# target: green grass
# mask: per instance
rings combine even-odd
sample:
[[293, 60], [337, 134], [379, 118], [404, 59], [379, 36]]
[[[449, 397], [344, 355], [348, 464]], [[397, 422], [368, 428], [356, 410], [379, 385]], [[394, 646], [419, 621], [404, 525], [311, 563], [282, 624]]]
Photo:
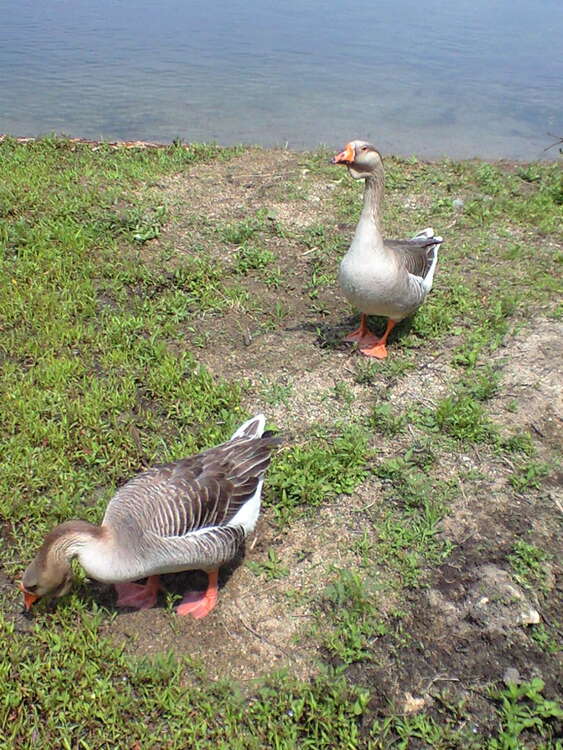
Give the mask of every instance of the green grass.
[[377, 474], [385, 480], [384, 498], [386, 502], [383, 517], [376, 523], [378, 543], [376, 557], [393, 574], [403, 587], [415, 587], [424, 583], [428, 574], [429, 566], [438, 564], [447, 558], [453, 547], [452, 543], [438, 535], [438, 525], [445, 515], [452, 495], [451, 483], [441, 481], [433, 477], [428, 467], [421, 469], [413, 460], [421, 459], [427, 464], [424, 453], [415, 456], [410, 452], [403, 458], [386, 460], [376, 470]]
[[377, 604], [377, 583], [346, 569], [334, 570], [333, 579], [323, 592], [319, 603], [318, 624], [315, 633], [329, 660], [337, 665], [347, 665], [372, 658], [371, 645], [374, 639], [386, 634], [387, 626], [378, 613]]
[[[266, 485], [264, 519], [268, 550], [248, 564], [256, 585], [295, 587], [294, 569], [309, 559], [310, 548], [293, 558], [278, 548], [298, 526], [314, 540], [318, 529], [344, 509], [336, 560], [324, 560], [302, 587], [278, 590], [290, 618], [296, 601], [306, 625], [297, 635], [316, 656], [308, 680], [282, 671], [252, 681], [210, 680], [205, 661], [212, 649], [202, 636], [203, 662], [163, 653], [152, 659], [134, 657], [112, 637], [113, 614], [100, 607], [82, 572], [74, 589], [54, 607], [40, 606], [23, 633], [13, 590], [2, 582], [0, 681], [0, 749], [32, 747], [255, 750], [421, 748], [554, 748], [560, 712], [539, 680], [487, 693], [472, 673], [456, 672], [467, 697], [452, 702], [442, 693], [418, 713], [407, 716], [372, 679], [375, 670], [389, 669], [389, 687], [409, 668], [401, 662], [402, 649], [419, 649], [412, 603], [439, 576], [454, 547], [441, 524], [460, 493], [458, 478], [478, 498], [489, 478], [479, 459], [502, 467], [508, 497], [523, 494], [543, 513], [542, 482], [552, 466], [536, 448], [536, 436], [517, 430], [507, 435], [495, 421], [495, 397], [504, 395], [502, 345], [534, 315], [552, 315], [556, 258], [542, 239], [558, 242], [562, 207], [560, 167], [547, 164], [530, 165], [509, 173], [498, 165], [387, 159], [386, 234], [405, 237], [429, 223], [446, 236], [433, 292], [415, 317], [398, 328], [385, 363], [347, 356], [329, 329], [350, 311], [333, 303], [336, 268], [358, 216], [361, 187], [328, 163], [326, 151], [300, 156], [298, 176], [242, 218], [238, 207], [230, 220], [212, 221], [199, 205], [181, 206], [194, 233], [177, 248], [166, 237], [180, 210], [159, 186], [162, 177], [245, 152], [206, 145], [153, 150], [91, 149], [51, 137], [25, 147], [8, 140], [0, 144], [0, 437], [0, 520], [3, 538], [0, 561], [9, 581], [16, 579], [48, 529], [72, 515], [98, 522], [115, 487], [149, 464], [182, 456], [224, 439], [257, 403], [291, 413], [304, 387], [298, 374], [269, 368], [266, 348], [255, 347], [265, 364], [250, 375], [244, 348], [238, 354], [245, 375], [219, 377], [202, 366], [220, 323], [249, 314], [258, 334], [283, 327], [319, 331], [323, 374], [329, 373], [319, 426], [296, 429], [272, 463]], [[526, 541], [515, 540], [506, 561], [516, 581], [547, 599], [549, 551], [541, 549], [532, 531]], [[282, 225], [267, 200], [307, 199], [314, 180], [335, 183], [311, 224]], [[410, 394], [421, 358], [450, 373], [438, 397]], [[551, 655], [558, 647], [557, 624], [529, 627], [531, 667], [535, 651]], [[474, 695], [489, 701], [493, 718], [473, 730]], [[409, 406], [397, 405], [393, 389], [405, 385]], [[458, 457], [479, 458], [478, 469], [455, 465]], [[352, 496], [363, 482], [374, 497]], [[171, 595], [164, 613], [175, 628]], [[296, 316], [293, 298], [307, 300]], [[212, 640], [219, 622], [208, 621]]]
[[74, 613], [69, 624], [67, 611], [61, 618], [51, 614], [49, 627], [35, 626], [32, 633], [33, 649], [23, 639], [16, 637], [13, 627], [0, 616], [1, 637], [6, 646], [0, 665], [0, 741], [5, 748], [52, 747], [90, 749], [139, 746], [145, 748], [167, 747], [171, 750], [183, 750], [188, 747], [257, 750], [266, 747], [289, 748], [293, 747], [332, 748], [335, 741], [339, 747], [352, 749], [358, 746], [359, 720], [367, 702], [367, 691], [352, 687], [341, 677], [326, 675], [308, 682], [301, 682], [283, 674], [273, 676], [246, 697], [226, 681], [209, 682], [201, 666], [194, 662], [178, 661], [166, 653], [152, 659], [131, 661], [115, 643], [100, 633], [105, 613]]
[[215, 381], [187, 351], [176, 353], [170, 344], [181, 335], [177, 324], [190, 318], [194, 308], [218, 307], [218, 271], [201, 260], [188, 260], [169, 274], [140, 262], [138, 246], [167, 218], [162, 206], [153, 205], [150, 190], [139, 194], [139, 185], [163, 173], [177, 171], [201, 160], [220, 158], [230, 154], [214, 147], [171, 148], [136, 153], [125, 150], [74, 148], [64, 141], [48, 140], [24, 148], [6, 140], [2, 145], [0, 204], [4, 208], [0, 237], [0, 304], [2, 372], [0, 394], [5, 407], [0, 418], [4, 460], [0, 469], [0, 516], [8, 526], [26, 529], [4, 558], [28, 556], [42, 534], [56, 522], [73, 515], [99, 520], [107, 495], [95, 506], [83, 502], [94, 490], [110, 489], [148, 463], [182, 455], [225, 437], [235, 422], [242, 388]]
[[517, 540], [514, 545], [512, 552], [508, 557], [508, 561], [512, 569], [514, 578], [521, 584], [527, 588], [536, 590], [538, 589], [547, 594], [548, 589], [546, 579], [545, 563], [551, 558], [550, 554], [522, 540]]
[[368, 452], [366, 431], [359, 426], [352, 425], [341, 428], [334, 434], [330, 434], [324, 429], [312, 430], [309, 439], [303, 444], [294, 445], [274, 459], [269, 472], [268, 495], [276, 498], [272, 508], [276, 517], [285, 524], [299, 512], [316, 507], [339, 494], [351, 494], [367, 475], [366, 461]]

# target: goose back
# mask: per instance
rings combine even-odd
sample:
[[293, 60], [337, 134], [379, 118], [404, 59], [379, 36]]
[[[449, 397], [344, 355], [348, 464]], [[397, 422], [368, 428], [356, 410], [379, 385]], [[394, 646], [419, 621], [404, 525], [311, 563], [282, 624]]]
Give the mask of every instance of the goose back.
[[[160, 538], [182, 538], [205, 529], [227, 526], [242, 508], [255, 494], [269, 464], [272, 450], [281, 441], [273, 437], [251, 438], [240, 437], [189, 458], [154, 467], [135, 477], [120, 488], [108, 505], [102, 525], [110, 527], [117, 533], [141, 535], [149, 533]], [[247, 534], [252, 529], [244, 529]]]

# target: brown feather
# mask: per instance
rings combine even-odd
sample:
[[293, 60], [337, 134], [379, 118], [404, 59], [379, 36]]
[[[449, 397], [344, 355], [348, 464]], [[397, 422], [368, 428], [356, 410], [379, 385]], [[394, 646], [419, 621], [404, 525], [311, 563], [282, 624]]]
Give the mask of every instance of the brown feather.
[[154, 467], [132, 479], [120, 489], [109, 503], [103, 524], [115, 528], [136, 526], [139, 530], [151, 532], [162, 537], [180, 537], [201, 529], [223, 526], [231, 520], [242, 506], [254, 493], [269, 464], [272, 451], [281, 441], [273, 437], [251, 439], [238, 438], [194, 456], [171, 463]]

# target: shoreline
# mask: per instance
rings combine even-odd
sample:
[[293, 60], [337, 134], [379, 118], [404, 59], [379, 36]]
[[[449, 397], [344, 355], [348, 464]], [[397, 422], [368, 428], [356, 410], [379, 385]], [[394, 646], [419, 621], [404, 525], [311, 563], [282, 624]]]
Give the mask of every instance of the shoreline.
[[[236, 147], [260, 149], [264, 151], [287, 151], [293, 153], [314, 153], [320, 150], [331, 150], [323, 143], [312, 149], [299, 149], [281, 145], [277, 146], [263, 146], [259, 144], [242, 143], [228, 146], [211, 141], [198, 141], [186, 142], [175, 139], [169, 143], [153, 141], [137, 140], [114, 140], [92, 139], [80, 137], [72, 137], [58, 133], [50, 133], [38, 136], [14, 136], [8, 133], [0, 133], [0, 144], [8, 140], [12, 140], [21, 145], [37, 143], [49, 138], [54, 138], [78, 146], [87, 146], [95, 150], [103, 148], [117, 149], [166, 149], [172, 147], [177, 147], [188, 149], [196, 145], [213, 145], [223, 149]], [[559, 147], [559, 153], [555, 152], [543, 158], [521, 160], [504, 157], [484, 157], [477, 155], [469, 157], [453, 157], [446, 155], [431, 157], [420, 156], [413, 154], [408, 156], [389, 152], [383, 154], [384, 158], [392, 158], [405, 161], [413, 158], [420, 162], [430, 164], [444, 161], [459, 162], [482, 162], [500, 165], [505, 164], [523, 165], [537, 163], [552, 163], [563, 158], [563, 137], [548, 134], [555, 139], [553, 143], [542, 150], [543, 154]]]

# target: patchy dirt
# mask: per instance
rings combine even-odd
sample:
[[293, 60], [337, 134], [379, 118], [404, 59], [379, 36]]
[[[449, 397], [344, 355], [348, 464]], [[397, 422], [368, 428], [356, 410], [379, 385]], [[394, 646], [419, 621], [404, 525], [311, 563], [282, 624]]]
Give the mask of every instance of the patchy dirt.
[[[322, 284], [310, 295], [311, 262], [320, 263], [315, 249], [303, 244], [299, 231], [328, 220], [346, 241], [354, 227], [334, 224], [328, 199], [340, 174], [332, 180], [309, 174], [302, 155], [281, 150], [263, 151], [256, 148], [226, 163], [213, 163], [163, 181], [157, 192], [170, 208], [171, 218], [160, 237], [142, 250], [147, 262], [156, 262], [163, 249], [174, 248], [179, 257], [204, 251], [226, 263], [237, 249], [219, 241], [216, 228], [255, 216], [261, 209], [279, 231], [262, 234], [261, 243], [273, 252], [284, 277], [280, 288], [271, 288], [258, 273], [242, 280], [253, 304], [231, 306], [217, 314], [195, 315], [190, 325], [208, 338], [194, 353], [217, 376], [250, 382], [245, 408], [266, 411], [269, 420], [296, 441], [313, 425], [368, 412], [383, 397], [400, 411], [414, 404], [432, 407], [449, 392], [457, 374], [450, 362], [455, 339], [435, 349], [430, 346], [416, 352], [415, 367], [391, 379], [382, 365], [364, 385], [358, 377], [358, 355], [341, 339], [354, 322], [334, 283]], [[516, 538], [544, 539], [552, 555], [558, 540], [556, 490], [546, 485], [533, 507], [527, 496], [514, 493], [509, 486], [510, 461], [485, 449], [474, 446], [440, 458], [439, 474], [456, 479], [458, 488], [440, 531], [455, 547], [446, 561], [431, 573], [428, 587], [407, 592], [403, 630], [409, 635], [401, 646], [389, 635], [374, 641], [372, 660], [350, 667], [350, 677], [374, 691], [372, 710], [387, 712], [390, 705], [407, 714], [457, 700], [467, 704], [468, 720], [478, 729], [493, 722], [494, 712], [483, 686], [513, 672], [525, 680], [538, 675], [556, 692], [558, 661], [529, 638], [532, 624], [557, 622], [559, 567], [554, 559], [549, 597], [522, 588], [512, 579], [507, 557]], [[178, 617], [165, 608], [117, 615], [105, 628], [132, 653], [148, 654], [169, 649], [202, 661], [211, 677], [227, 676], [246, 681], [282, 666], [303, 677], [318, 670], [319, 653], [310, 634], [315, 622], [314, 611], [333, 567], [362, 566], [353, 545], [366, 531], [376, 539], [383, 506], [382, 484], [372, 476], [350, 497], [326, 504], [315, 519], [296, 521], [289, 530], [279, 531], [266, 510], [249, 542], [243, 562], [226, 573], [217, 611], [203, 622]], [[563, 338], [551, 319], [539, 318], [509, 339], [495, 355], [494, 362], [502, 371], [502, 387], [487, 408], [502, 428], [531, 430], [546, 456], [560, 444], [562, 411], [558, 366]], [[381, 457], [399, 455], [407, 438], [385, 439], [374, 435], [374, 447]], [[272, 549], [282, 572], [277, 579], [252, 570], [252, 563], [263, 564]], [[397, 605], [397, 593], [389, 588], [377, 603], [383, 616]], [[168, 581], [176, 593], [200, 575], [191, 574]], [[404, 206], [429, 207], [420, 195], [403, 195]], [[337, 258], [323, 264], [322, 271], [335, 278]], [[272, 320], [274, 304], [282, 303], [284, 312]], [[186, 342], [194, 344], [194, 336], [186, 329]]]
[[561, 386], [561, 363], [563, 359], [563, 323], [538, 317], [530, 329], [525, 329], [499, 350], [494, 361], [502, 366], [502, 391], [491, 403], [491, 407], [500, 423], [512, 428], [516, 426], [535, 434], [540, 445], [547, 449], [559, 449], [563, 442], [563, 392]]
[[[319, 257], [291, 231], [328, 221], [334, 180], [309, 175], [303, 156], [288, 151], [255, 149], [226, 163], [216, 162], [163, 181], [153, 188], [169, 207], [171, 219], [158, 239], [143, 246], [143, 260], [155, 264], [167, 248], [175, 248], [174, 265], [203, 246], [209, 256], [223, 259], [237, 250], [217, 240], [216, 226], [252, 217], [261, 209], [284, 229], [261, 238], [284, 274], [281, 289], [272, 288], [258, 275], [243, 279], [253, 304], [231, 306], [220, 313], [195, 314], [180, 334], [197, 359], [219, 377], [250, 382], [244, 407], [250, 412], [261, 411], [292, 440], [303, 438], [310, 426], [367, 413], [383, 397], [400, 411], [414, 404], [432, 407], [449, 392], [457, 374], [450, 363], [454, 340], [416, 350], [415, 368], [390, 378], [384, 365], [377, 366], [370, 381], [358, 382], [358, 355], [341, 338], [354, 322], [334, 283], [322, 284], [310, 295], [310, 266]], [[558, 692], [559, 661], [530, 638], [530, 627], [544, 623], [560, 634], [560, 525], [563, 508], [553, 476], [532, 496], [512, 491], [507, 480], [513, 469], [508, 459], [482, 447], [473, 446], [439, 458], [439, 472], [445, 479], [455, 478], [458, 487], [439, 532], [454, 545], [449, 558], [429, 574], [427, 587], [407, 591], [403, 602], [393, 589], [383, 592], [376, 603], [383, 617], [397, 606], [404, 610], [404, 643], [389, 635], [374, 640], [372, 658], [348, 669], [351, 679], [373, 690], [372, 710], [388, 714], [390, 706], [407, 714], [457, 701], [467, 704], [467, 721], [477, 729], [490, 725], [496, 715], [483, 687], [514, 669], [523, 680], [540, 675], [552, 693]], [[283, 666], [302, 678], [319, 670], [319, 652], [311, 632], [319, 599], [334, 567], [362, 567], [354, 545], [366, 532], [376, 540], [384, 506], [382, 483], [372, 476], [351, 496], [324, 505], [315, 517], [298, 521], [283, 531], [274, 526], [272, 513], [266, 509], [240, 563], [223, 572], [218, 608], [204, 621], [178, 617], [163, 605], [151, 610], [121, 613], [105, 624], [105, 631], [131, 653], [145, 655], [169, 650], [202, 661], [210, 678], [232, 677], [244, 682]], [[501, 389], [486, 407], [503, 428], [531, 430], [542, 458], [552, 456], [561, 443], [563, 411], [560, 386], [562, 335], [551, 319], [538, 316], [531, 325], [508, 339], [493, 359], [502, 371]], [[549, 591], [540, 595], [514, 582], [507, 557], [516, 539], [531, 539], [551, 553]], [[372, 444], [380, 457], [399, 455], [409, 437], [385, 438], [375, 435]], [[205, 585], [200, 573], [165, 578], [171, 592], [180, 594], [186, 585]], [[252, 562], [262, 566], [270, 550], [275, 550], [279, 578], [252, 569]], [[92, 584], [92, 595], [110, 606], [114, 600], [106, 588]], [[428, 207], [419, 196], [403, 196], [404, 206]], [[391, 341], [390, 362], [400, 348], [401, 330]], [[322, 271], [335, 279], [336, 259], [325, 262]], [[333, 225], [334, 232], [349, 238], [353, 228]], [[283, 314], [272, 317], [275, 303], [283, 304]], [[381, 581], [386, 568], [374, 560]], [[204, 345], [194, 343], [203, 332], [208, 336]]]

